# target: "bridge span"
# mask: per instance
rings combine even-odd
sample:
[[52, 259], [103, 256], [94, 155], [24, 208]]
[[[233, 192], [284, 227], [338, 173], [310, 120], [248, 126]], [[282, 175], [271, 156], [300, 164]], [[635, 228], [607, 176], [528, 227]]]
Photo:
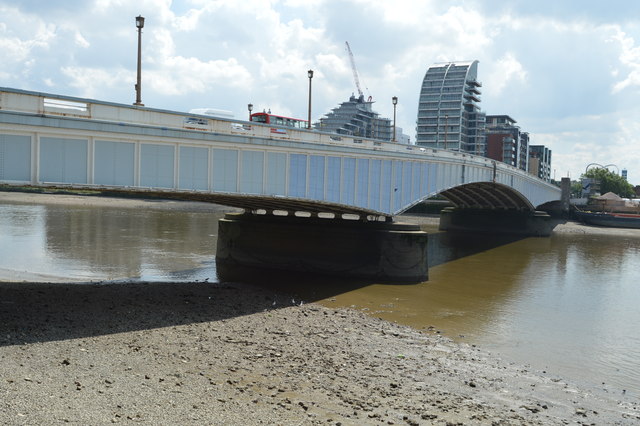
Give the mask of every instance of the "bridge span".
[[169, 197], [203, 200], [240, 208], [257, 215], [308, 219], [355, 218], [363, 222], [391, 222], [391, 218], [439, 193], [461, 209], [498, 211], [531, 212], [544, 203], [560, 199], [560, 189], [516, 168], [486, 158], [458, 152], [430, 149], [356, 137], [178, 112], [6, 88], [0, 88], [0, 183], [8, 185], [57, 186], [133, 192], [159, 192]]

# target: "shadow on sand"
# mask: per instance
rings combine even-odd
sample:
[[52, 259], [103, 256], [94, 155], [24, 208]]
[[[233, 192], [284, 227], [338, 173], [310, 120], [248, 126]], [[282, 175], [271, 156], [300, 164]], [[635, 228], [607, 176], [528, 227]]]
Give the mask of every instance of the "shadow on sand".
[[[0, 346], [70, 339], [221, 320], [324, 299], [373, 284], [368, 282], [277, 271], [253, 271], [247, 269], [234, 276], [232, 282], [223, 278], [220, 283], [121, 283], [77, 284], [41, 283], [0, 283]], [[429, 251], [430, 267], [497, 247], [518, 240], [517, 237], [492, 237], [463, 234], [438, 233], [429, 235]]]

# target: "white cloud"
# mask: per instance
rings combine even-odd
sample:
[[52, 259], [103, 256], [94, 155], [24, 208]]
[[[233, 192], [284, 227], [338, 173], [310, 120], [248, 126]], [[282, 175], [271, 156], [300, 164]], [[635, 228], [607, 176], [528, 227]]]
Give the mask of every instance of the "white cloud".
[[[101, 94], [114, 88], [122, 86], [135, 79], [135, 75], [130, 70], [122, 69], [112, 69], [108, 70], [77, 67], [63, 67], [60, 72], [70, 80], [69, 86], [76, 88], [79, 96], [90, 98], [99, 98]], [[51, 87], [51, 80], [48, 79], [44, 82]]]
[[80, 32], [76, 32], [75, 35], [75, 41], [77, 45], [85, 49], [90, 47], [90, 43], [84, 38]]
[[203, 62], [195, 58], [186, 58], [179, 56], [166, 58], [159, 68], [146, 73], [151, 89], [163, 95], [180, 95], [211, 90], [215, 90], [216, 84], [228, 87], [245, 87], [251, 83], [251, 74], [233, 58], [226, 60]]
[[[624, 79], [620, 81], [617, 81], [613, 87], [613, 93], [617, 93], [629, 87], [640, 86], [640, 47], [635, 45], [635, 41], [634, 38], [629, 36], [618, 28], [617, 30], [610, 40], [617, 43], [621, 51], [619, 56], [620, 64], [630, 70]], [[616, 69], [616, 76], [620, 73], [620, 69]]]
[[525, 83], [528, 75], [523, 66], [510, 51], [494, 63], [489, 66], [489, 70], [488, 77], [484, 79], [484, 87], [486, 87], [485, 91], [495, 96], [501, 95], [505, 88], [515, 83]]

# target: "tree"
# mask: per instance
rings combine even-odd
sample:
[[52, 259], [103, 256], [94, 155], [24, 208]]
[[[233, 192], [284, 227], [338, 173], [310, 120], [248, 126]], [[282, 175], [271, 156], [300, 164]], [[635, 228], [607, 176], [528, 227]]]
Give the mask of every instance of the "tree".
[[635, 192], [633, 186], [620, 176], [612, 172], [605, 168], [593, 168], [586, 171], [582, 176], [584, 178], [588, 178], [597, 179], [600, 183], [600, 193], [603, 194], [608, 192], [612, 192], [624, 198], [629, 198], [634, 197]]
[[571, 184], [571, 197], [576, 198], [580, 198], [582, 195], [582, 189], [583, 191], [582, 183], [579, 181], [572, 181]]

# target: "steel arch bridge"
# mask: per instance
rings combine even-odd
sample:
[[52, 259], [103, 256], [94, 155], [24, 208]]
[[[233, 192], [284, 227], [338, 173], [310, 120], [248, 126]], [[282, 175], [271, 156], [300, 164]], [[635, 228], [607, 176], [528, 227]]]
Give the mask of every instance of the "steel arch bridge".
[[0, 184], [49, 186], [160, 194], [167, 197], [207, 201], [240, 208], [256, 213], [305, 216], [334, 216], [355, 215], [361, 218], [392, 218], [424, 200], [439, 194], [460, 208], [530, 211], [547, 202], [560, 199], [560, 189], [521, 170], [493, 160], [468, 154], [291, 128], [77, 98], [0, 87]]

